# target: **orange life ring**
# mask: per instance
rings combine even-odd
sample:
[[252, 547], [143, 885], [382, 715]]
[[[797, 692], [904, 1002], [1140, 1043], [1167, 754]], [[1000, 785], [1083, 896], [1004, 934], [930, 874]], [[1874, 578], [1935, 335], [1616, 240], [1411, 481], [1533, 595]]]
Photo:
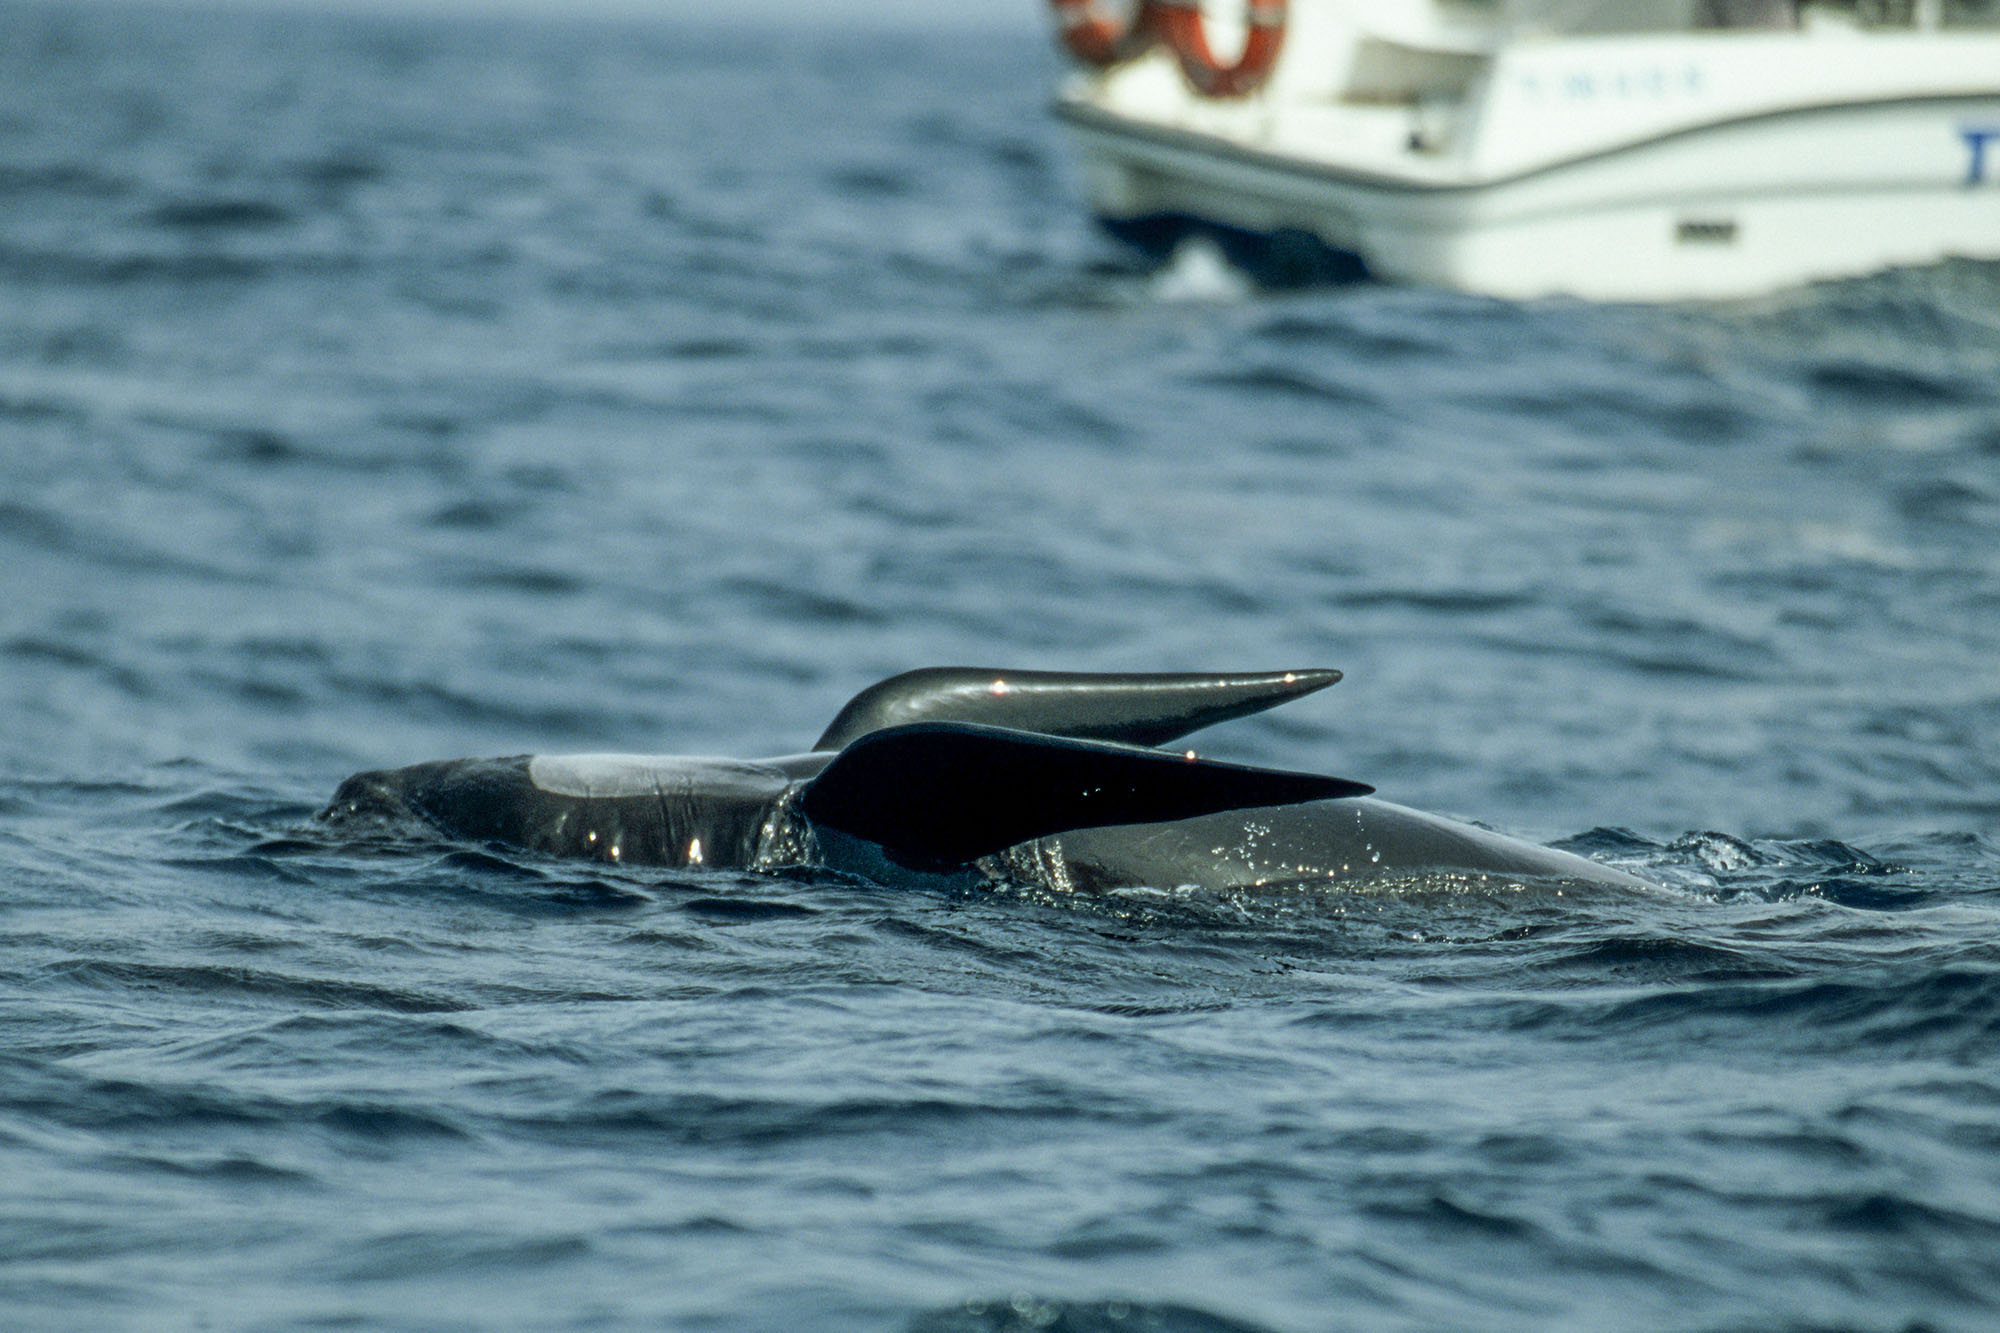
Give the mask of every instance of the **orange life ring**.
[[1051, 0], [1061, 29], [1062, 41], [1071, 54], [1088, 64], [1102, 68], [1121, 63], [1142, 54], [1158, 40], [1159, 33], [1155, 21], [1156, 0], [1139, 0], [1131, 20], [1122, 22], [1100, 11], [1098, 0]]
[[1249, 94], [1262, 86], [1272, 71], [1283, 44], [1288, 16], [1288, 0], [1248, 0], [1248, 30], [1244, 48], [1234, 64], [1224, 65], [1211, 53], [1198, 0], [1145, 0], [1153, 25], [1179, 59], [1183, 72], [1198, 92], [1210, 97], [1235, 97]]

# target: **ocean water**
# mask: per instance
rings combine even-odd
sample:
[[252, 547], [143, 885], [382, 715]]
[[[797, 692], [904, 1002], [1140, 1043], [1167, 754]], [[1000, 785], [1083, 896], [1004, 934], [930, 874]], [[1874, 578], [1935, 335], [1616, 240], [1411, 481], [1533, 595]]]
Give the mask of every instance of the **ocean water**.
[[[1045, 101], [1059, 68], [1035, 7], [923, 28], [330, 19], [0, 1], [0, 1322], [11, 1328], [605, 1328], [1298, 1333], [1345, 1329], [1983, 1329], [2000, 1320], [2000, 266], [1949, 263], [1715, 308], [1520, 304], [1381, 286], [1260, 291], [1198, 251], [1149, 271], [1091, 233]], [[1583, 850], [1657, 879], [1652, 894], [1582, 894], [1437, 880], [1330, 891], [927, 894], [823, 876], [653, 872], [551, 862], [486, 846], [343, 846], [308, 819], [347, 772], [429, 758], [571, 749], [767, 755], [802, 748], [854, 691], [900, 669], [942, 663], [1102, 670], [1343, 667], [1335, 690], [1204, 736], [1210, 754], [1365, 778], [1392, 799]]]

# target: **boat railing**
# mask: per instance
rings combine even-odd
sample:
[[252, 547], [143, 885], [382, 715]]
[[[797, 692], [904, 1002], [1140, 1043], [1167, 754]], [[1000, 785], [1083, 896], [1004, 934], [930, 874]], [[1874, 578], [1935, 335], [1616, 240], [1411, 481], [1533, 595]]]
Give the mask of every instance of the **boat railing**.
[[1364, 25], [1375, 15], [1393, 25], [1394, 35], [1409, 36], [1414, 25], [1427, 25], [1433, 32], [1455, 34], [1454, 45], [1479, 32], [1496, 42], [1523, 38], [1698, 31], [1838, 28], [1927, 31], [2000, 28], [2000, 0], [1413, 0], [1392, 1], [1359, 7]]
[[1794, 30], [1806, 37], [1844, 32], [1897, 32], [2000, 31], [2000, 0], [1378, 0], [1368, 5], [1347, 5], [1353, 24], [1350, 51], [1335, 99], [1350, 104], [1439, 106], [1471, 97], [1497, 51], [1514, 43], [1580, 37], [1633, 36], [1722, 31], [1763, 32]]

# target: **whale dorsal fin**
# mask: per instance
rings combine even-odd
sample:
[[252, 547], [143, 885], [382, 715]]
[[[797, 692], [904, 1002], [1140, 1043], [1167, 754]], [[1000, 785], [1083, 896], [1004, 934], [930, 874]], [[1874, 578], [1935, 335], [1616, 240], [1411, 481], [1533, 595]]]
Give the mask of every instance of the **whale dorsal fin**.
[[1235, 765], [1162, 751], [963, 723], [922, 723], [874, 731], [846, 747], [801, 793], [798, 808], [814, 823], [879, 845], [890, 859], [911, 869], [947, 869], [1035, 838], [1078, 828], [1175, 820], [1229, 810], [1364, 795], [1374, 788], [1339, 778]]
[[907, 672], [869, 687], [846, 704], [813, 748], [834, 751], [873, 731], [920, 722], [963, 722], [1066, 737], [1154, 745], [1167, 743], [1198, 729], [1274, 706], [1333, 684], [1342, 677], [1338, 670], [1318, 669], [1253, 674], [1028, 672], [945, 666]]

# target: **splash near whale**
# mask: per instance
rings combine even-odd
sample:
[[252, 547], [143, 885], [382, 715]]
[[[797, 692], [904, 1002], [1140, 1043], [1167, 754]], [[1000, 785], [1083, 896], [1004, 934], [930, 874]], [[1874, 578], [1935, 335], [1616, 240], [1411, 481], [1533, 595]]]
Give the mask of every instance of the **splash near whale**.
[[1590, 860], [1372, 798], [1374, 787], [1345, 778], [1214, 761], [1166, 746], [1197, 730], [1302, 697], [1341, 679], [1330, 669], [1244, 674], [1019, 672], [955, 667], [912, 671], [873, 685], [845, 704], [809, 752], [760, 760], [626, 754], [536, 755], [438, 761], [350, 776], [316, 819], [341, 828], [409, 827], [454, 838], [496, 842], [541, 854], [646, 866], [765, 870], [819, 866], [892, 884], [1003, 879], [1077, 892], [1139, 886], [1230, 888], [1451, 872], [1639, 886], [1644, 881]]

